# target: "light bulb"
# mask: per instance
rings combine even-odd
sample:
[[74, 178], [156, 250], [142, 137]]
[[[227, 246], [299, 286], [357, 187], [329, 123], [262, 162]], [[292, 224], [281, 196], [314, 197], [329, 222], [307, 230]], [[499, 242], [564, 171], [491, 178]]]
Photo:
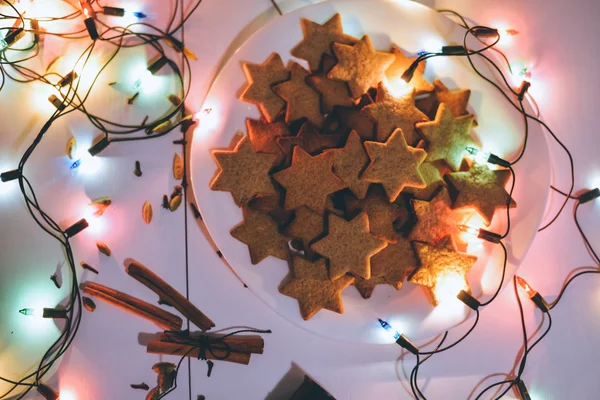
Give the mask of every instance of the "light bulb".
[[488, 161], [491, 155], [491, 153], [482, 151], [472, 147], [466, 147], [465, 149], [470, 155], [469, 157], [476, 162], [480, 164], [486, 164]]
[[531, 287], [526, 281], [526, 280], [519, 276], [516, 276], [517, 282], [525, 291], [530, 298], [532, 298], [537, 292], [533, 289]]
[[387, 322], [381, 319], [378, 319], [378, 320], [382, 327], [383, 328], [392, 336], [394, 340], [398, 340], [400, 337], [401, 336], [399, 332], [398, 332]]
[[456, 298], [459, 293], [463, 290], [468, 291], [468, 286], [464, 277], [464, 276], [458, 273], [446, 272], [437, 277], [437, 281], [433, 290], [433, 291], [438, 302], [443, 303]]
[[24, 308], [20, 310], [19, 309], [19, 313], [26, 316], [32, 316], [41, 317], [42, 315], [42, 310], [40, 309]]

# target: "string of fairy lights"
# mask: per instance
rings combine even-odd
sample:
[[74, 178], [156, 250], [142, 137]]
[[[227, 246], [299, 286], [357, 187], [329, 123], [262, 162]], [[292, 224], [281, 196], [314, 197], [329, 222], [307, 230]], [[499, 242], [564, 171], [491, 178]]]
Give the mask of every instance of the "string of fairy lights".
[[[201, 0], [194, 1], [185, 11], [183, 1], [177, 1], [165, 30], [142, 21], [148, 16], [141, 11], [103, 5], [97, 0], [79, 0], [78, 5], [66, 0], [59, 1], [73, 10], [60, 17], [45, 17], [29, 18], [20, 6], [36, 8], [36, 0], [1, 0], [0, 5], [7, 6], [9, 12], [0, 13], [0, 21], [13, 21], [12, 26], [0, 28], [3, 37], [0, 41], [0, 91], [8, 80], [20, 83], [40, 82], [53, 88], [55, 92], [47, 98], [55, 110], [36, 136], [21, 158], [16, 169], [4, 172], [0, 176], [2, 182], [17, 181], [29, 213], [38, 226], [61, 244], [65, 253], [71, 279], [70, 293], [65, 305], [39, 310], [27, 308], [20, 310], [21, 314], [64, 320], [60, 335], [41, 357], [37, 368], [26, 376], [15, 379], [0, 376], [0, 380], [11, 385], [7, 391], [0, 394], [0, 400], [16, 395], [19, 400], [34, 388], [47, 400], [57, 400], [61, 394], [43, 382], [43, 378], [70, 347], [78, 331], [81, 320], [82, 303], [70, 239], [88, 227], [90, 222], [84, 218], [64, 229], [44, 211], [29, 180], [23, 172], [26, 164], [54, 122], [70, 113], [78, 112], [84, 115], [92, 126], [101, 132], [87, 151], [91, 157], [97, 156], [112, 143], [153, 139], [167, 135], [177, 130], [185, 133], [189, 127], [195, 123], [195, 115], [188, 112], [184, 105], [191, 86], [190, 59], [195, 59], [195, 55], [175, 36], [183, 32], [185, 23], [200, 4]], [[161, 116], [149, 122], [147, 117], [141, 124], [125, 124], [107, 119], [95, 114], [88, 109], [86, 103], [93, 89], [97, 87], [97, 80], [121, 51], [146, 45], [155, 51], [156, 57], [149, 61], [146, 69], [130, 88], [135, 92], [128, 102], [132, 103], [139, 94], [139, 90], [150, 77], [169, 67], [171, 75], [178, 84], [178, 94], [169, 96], [172, 106]], [[75, 68], [63, 75], [53, 72], [40, 73], [24, 64], [38, 55], [44, 36], [54, 36], [66, 40], [83, 40], [89, 37], [92, 41], [75, 62]], [[96, 74], [85, 91], [79, 84], [86, 73], [86, 67], [99, 43], [112, 48], [109, 57]], [[75, 21], [82, 19], [84, 28], [68, 33], [53, 32], [54, 22]], [[110, 26], [96, 14], [114, 17], [131, 16], [138, 21], [124, 26]], [[182, 68], [167, 53], [167, 48], [180, 55]], [[71, 169], [79, 168], [83, 161], [77, 158], [71, 165]], [[182, 17], [178, 23], [176, 19], [178, 14]], [[185, 145], [184, 140], [177, 143]]]
[[[191, 86], [190, 59], [196, 59], [194, 55], [177, 36], [183, 33], [185, 23], [200, 5], [201, 0], [196, 0], [184, 11], [183, 1], [177, 1], [165, 30], [143, 21], [149, 16], [141, 11], [103, 5], [99, 0], [78, 0], [78, 4], [63, 0], [72, 10], [63, 16], [30, 18], [19, 9], [19, 0], [0, 0], [0, 5], [6, 5], [9, 11], [0, 13], [0, 21], [13, 22], [12, 26], [0, 28], [0, 91], [8, 80], [24, 84], [38, 82], [52, 87], [55, 91], [47, 99], [55, 110], [23, 154], [16, 169], [0, 173], [1, 182], [17, 181], [28, 211], [38, 226], [62, 245], [71, 276], [70, 294], [65, 306], [45, 309], [39, 312], [42, 317], [64, 320], [61, 334], [42, 356], [36, 370], [16, 380], [0, 376], [0, 380], [13, 386], [4, 393], [0, 393], [0, 400], [16, 395], [15, 391], [22, 389], [17, 398], [21, 399], [34, 388], [47, 400], [58, 400], [59, 393], [43, 382], [43, 378], [70, 347], [80, 327], [82, 304], [70, 239], [88, 227], [85, 217], [64, 229], [44, 211], [29, 180], [24, 174], [24, 168], [49, 129], [58, 119], [74, 112], [83, 114], [92, 126], [100, 132], [87, 152], [96, 157], [112, 143], [153, 139], [167, 135], [177, 130], [185, 133], [202, 113], [191, 114], [184, 105]], [[510, 232], [510, 204], [516, 178], [513, 167], [523, 156], [526, 150], [530, 121], [539, 123], [569, 157], [571, 183], [568, 191], [551, 188], [565, 198], [558, 211], [540, 231], [552, 225], [572, 199], [576, 202], [574, 214], [575, 223], [590, 254], [597, 264], [600, 260], [579, 224], [576, 213], [580, 206], [600, 197], [600, 189], [592, 189], [574, 197], [575, 181], [573, 159], [568, 149], [539, 117], [526, 112], [524, 102], [529, 90], [528, 71], [513, 71], [507, 57], [495, 47], [503, 34], [515, 35], [516, 31], [500, 32], [496, 29], [484, 26], [470, 26], [461, 15], [451, 10], [438, 10], [442, 13], [452, 14], [465, 29], [463, 45], [444, 46], [440, 52], [423, 52], [403, 75], [404, 80], [409, 81], [420, 62], [435, 57], [466, 57], [474, 72], [497, 89], [524, 119], [524, 141], [519, 154], [512, 162], [471, 147], [464, 150], [477, 162], [495, 164], [511, 171], [512, 180], [507, 207], [507, 228], [503, 234], [461, 225], [460, 230], [502, 247], [504, 258], [502, 273], [497, 289], [489, 299], [481, 301], [463, 290], [456, 297], [476, 313], [473, 325], [455, 342], [444, 345], [448, 336], [446, 331], [432, 351], [424, 351], [385, 321], [380, 320], [381, 326], [390, 332], [398, 344], [417, 358], [410, 376], [410, 388], [415, 399], [427, 399], [418, 385], [419, 368], [433, 355], [452, 349], [466, 339], [478, 324], [481, 307], [491, 304], [497, 297], [506, 280], [507, 249], [503, 241]], [[157, 56], [149, 61], [145, 70], [130, 88], [135, 94], [128, 100], [131, 105], [139, 95], [139, 90], [151, 77], [168, 68], [178, 87], [178, 94], [170, 98], [172, 106], [159, 117], [150, 121], [146, 118], [141, 124], [125, 124], [102, 117], [89, 110], [86, 104], [101, 75], [122, 51], [145, 46], [153, 50]], [[514, 277], [513, 286], [518, 302], [523, 334], [523, 353], [516, 372], [512, 377], [492, 384], [480, 391], [476, 399], [496, 388], [496, 398], [500, 398], [515, 386], [523, 400], [530, 399], [522, 377], [528, 356], [533, 349], [548, 333], [552, 325], [551, 310], [558, 305], [569, 285], [579, 276], [600, 272], [596, 268], [575, 273], [566, 281], [554, 302], [549, 303], [521, 277]], [[37, 56], [44, 36], [53, 36], [66, 40], [92, 40], [77, 59], [74, 68], [63, 75], [53, 72], [40, 73], [24, 64]], [[548, 319], [546, 330], [530, 345], [518, 286], [522, 289]], [[98, 43], [112, 46], [109, 57], [94, 76], [87, 90], [79, 85]], [[502, 69], [487, 55], [487, 51], [494, 51], [506, 62], [508, 70], [525, 78], [518, 89], [512, 87]], [[53, 32], [53, 23], [61, 21], [76, 21], [81, 25], [73, 32]], [[113, 17], [133, 17], [136, 22], [123, 26], [112, 26], [97, 14]], [[493, 68], [495, 79], [480, 72], [472, 61], [472, 57], [479, 57]], [[477, 50], [466, 44], [469, 38], [474, 38], [483, 45]], [[19, 310], [24, 315], [38, 314], [38, 310], [26, 309]], [[77, 159], [70, 166], [76, 170], [84, 161]], [[34, 8], [36, 0], [20, 0]], [[170, 52], [182, 56], [179, 65]], [[283, 14], [276, 3], [272, 1], [278, 12]]]
[[[516, 179], [513, 167], [525, 154], [529, 130], [529, 119], [540, 124], [567, 155], [569, 160], [571, 184], [567, 193], [550, 186], [554, 191], [565, 197], [554, 217], [537, 231], [543, 231], [553, 224], [565, 208], [569, 200], [575, 200], [574, 221], [589, 252], [596, 263], [600, 264], [600, 259], [580, 226], [577, 216], [577, 212], [580, 206], [600, 197], [600, 188], [589, 189], [577, 196], [573, 196], [575, 179], [573, 158], [568, 149], [545, 123], [539, 119], [539, 109], [536, 117], [526, 111], [523, 102], [531, 85], [527, 78], [523, 80], [519, 88], [515, 90], [500, 67], [486, 55], [483, 51], [494, 50], [506, 61], [509, 72], [514, 73], [506, 56], [494, 46], [500, 41], [501, 32], [494, 28], [483, 26], [469, 26], [464, 17], [452, 10], [437, 10], [441, 13], [454, 15], [465, 30], [462, 46], [447, 46], [437, 53], [423, 52], [404, 73], [402, 77], [406, 82], [410, 81], [419, 63], [432, 57], [466, 57], [474, 72], [498, 90], [504, 97], [524, 118], [524, 136], [522, 149], [518, 156], [511, 162], [502, 159], [494, 154], [486, 153], [471, 147], [464, 149], [476, 162], [494, 164], [509, 169], [512, 176], [512, 182], [507, 204], [507, 228], [504, 235], [463, 225], [459, 227], [462, 231], [475, 235], [482, 240], [501, 245], [504, 257], [501, 279], [497, 290], [487, 301], [481, 302], [463, 289], [457, 294], [457, 298], [476, 313], [475, 321], [465, 334], [451, 344], [443, 347], [449, 332], [445, 332], [439, 342], [432, 351], [422, 351], [404, 335], [399, 333], [386, 321], [379, 319], [381, 326], [393, 336], [397, 344], [416, 356], [416, 364], [410, 375], [410, 387], [414, 399], [426, 399], [418, 384], [418, 374], [420, 366], [432, 356], [453, 348], [467, 338], [479, 322], [479, 307], [488, 305], [493, 302], [504, 284], [508, 251], [502, 241], [510, 233], [510, 203]], [[519, 362], [517, 372], [511, 376], [507, 373], [507, 379], [496, 382], [484, 388], [474, 399], [478, 400], [493, 388], [498, 391], [492, 396], [498, 400], [514, 387], [522, 400], [531, 400], [526, 384], [522, 379], [528, 355], [548, 334], [552, 326], [552, 318], [550, 312], [562, 298], [568, 286], [579, 276], [600, 273], [599, 269], [587, 269], [572, 275], [564, 284], [555, 301], [550, 304], [521, 277], [516, 275], [513, 279], [513, 285], [519, 308], [523, 337], [523, 352]], [[519, 285], [542, 313], [547, 317], [548, 323], [543, 333], [530, 345], [519, 290]], [[501, 84], [481, 72], [472, 61], [473, 56], [481, 57], [492, 68]], [[483, 48], [472, 52], [467, 46], [467, 40], [470, 36], [485, 44]], [[494, 42], [487, 44], [485, 40], [492, 37]], [[521, 76], [527, 75], [527, 71], [519, 71]]]

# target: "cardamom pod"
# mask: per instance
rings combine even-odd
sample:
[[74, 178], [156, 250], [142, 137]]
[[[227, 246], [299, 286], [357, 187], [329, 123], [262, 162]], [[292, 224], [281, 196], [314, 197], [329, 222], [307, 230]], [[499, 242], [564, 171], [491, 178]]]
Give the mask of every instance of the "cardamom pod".
[[151, 134], [159, 134], [164, 133], [168, 131], [172, 128], [172, 122], [169, 120], [166, 121], [156, 126], [151, 130]]
[[173, 212], [177, 210], [181, 204], [182, 200], [182, 195], [180, 194], [178, 194], [172, 198], [169, 203], [169, 208], [171, 212]]
[[175, 153], [173, 160], [173, 175], [175, 180], [181, 180], [183, 179], [184, 171], [184, 164], [183, 159], [178, 155], [180, 154]]
[[69, 158], [71, 160], [75, 158], [75, 154], [77, 149], [77, 143], [75, 138], [71, 137], [68, 142], [66, 146], [66, 153]]
[[82, 302], [86, 310], [90, 311], [91, 312], [95, 311], [96, 307], [96, 305], [94, 301], [90, 298], [85, 296], [82, 296]]
[[112, 253], [109, 247], [103, 242], [97, 242], [96, 245], [99, 251], [107, 256], [111, 256], [111, 252]]
[[152, 220], [153, 214], [152, 206], [150, 202], [149, 201], [145, 201], [142, 208], [142, 215], [143, 219], [146, 224], [150, 224]]

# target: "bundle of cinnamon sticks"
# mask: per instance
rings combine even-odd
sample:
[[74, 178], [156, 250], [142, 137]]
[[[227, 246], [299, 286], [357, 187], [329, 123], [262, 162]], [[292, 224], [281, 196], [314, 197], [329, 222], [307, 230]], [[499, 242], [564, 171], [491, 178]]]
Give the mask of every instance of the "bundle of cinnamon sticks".
[[264, 340], [260, 335], [237, 335], [224, 337], [224, 335], [203, 333], [215, 326], [214, 322], [202, 312], [179, 292], [157, 275], [139, 262], [131, 260], [126, 268], [127, 273], [154, 292], [159, 296], [159, 304], [166, 304], [174, 308], [202, 331], [197, 333], [181, 332], [182, 318], [161, 308], [147, 302], [111, 288], [92, 282], [82, 283], [82, 292], [150, 321], [167, 332], [160, 334], [159, 339], [149, 341], [147, 345], [147, 352], [154, 354], [174, 355], [225, 361], [247, 365], [250, 361], [251, 354], [263, 354]]

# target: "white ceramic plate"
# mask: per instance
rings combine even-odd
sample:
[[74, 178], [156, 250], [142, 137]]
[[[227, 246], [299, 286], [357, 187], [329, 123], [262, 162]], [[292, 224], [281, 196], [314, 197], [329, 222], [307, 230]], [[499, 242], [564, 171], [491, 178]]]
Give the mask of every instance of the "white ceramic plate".
[[[234, 54], [220, 73], [211, 89], [203, 107], [213, 109], [210, 114], [203, 117], [194, 134], [192, 153], [192, 178], [198, 205], [211, 235], [227, 260], [252, 291], [280, 315], [302, 328], [319, 335], [337, 340], [373, 343], [389, 343], [390, 339], [378, 325], [377, 317], [387, 319], [398, 330], [415, 339], [430, 337], [463, 322], [469, 315], [465, 306], [453, 299], [433, 309], [421, 288], [408, 283], [398, 292], [388, 285], [379, 285], [370, 299], [363, 300], [353, 286], [343, 291], [344, 315], [322, 310], [309, 321], [302, 319], [295, 299], [280, 295], [278, 287], [289, 271], [286, 262], [270, 257], [254, 267], [251, 263], [247, 247], [230, 236], [230, 229], [242, 221], [242, 211], [234, 203], [229, 193], [211, 191], [208, 186], [217, 168], [209, 154], [212, 149], [227, 148], [236, 131], [245, 129], [245, 118], [259, 118], [257, 107], [238, 101], [238, 95], [245, 82], [241, 62], [261, 63], [273, 52], [278, 52], [286, 62], [291, 59], [289, 50], [302, 39], [300, 17], [323, 23], [337, 12], [341, 13], [345, 32], [358, 37], [369, 33], [375, 48], [388, 51], [393, 42], [413, 54], [425, 49], [440, 48], [442, 44], [462, 43], [464, 30], [433, 10], [411, 1], [379, 1], [332, 1], [309, 6], [277, 18], [254, 35]], [[439, 77], [451, 88], [472, 88], [470, 105], [480, 123], [474, 132], [486, 150], [509, 159], [520, 149], [523, 133], [523, 119], [501, 96], [493, 87], [474, 74], [465, 58], [434, 58], [427, 66], [427, 77]], [[505, 242], [509, 253], [506, 284], [515, 273], [533, 239], [545, 208], [550, 177], [547, 145], [540, 127], [532, 124], [526, 156], [516, 166], [516, 186], [514, 196], [519, 206], [511, 211], [512, 230]], [[486, 299], [495, 291], [500, 279], [502, 252], [499, 246], [475, 241], [469, 245], [469, 252], [480, 257], [468, 276], [474, 295]], [[490, 230], [503, 233], [506, 223], [505, 213], [497, 212]]]

